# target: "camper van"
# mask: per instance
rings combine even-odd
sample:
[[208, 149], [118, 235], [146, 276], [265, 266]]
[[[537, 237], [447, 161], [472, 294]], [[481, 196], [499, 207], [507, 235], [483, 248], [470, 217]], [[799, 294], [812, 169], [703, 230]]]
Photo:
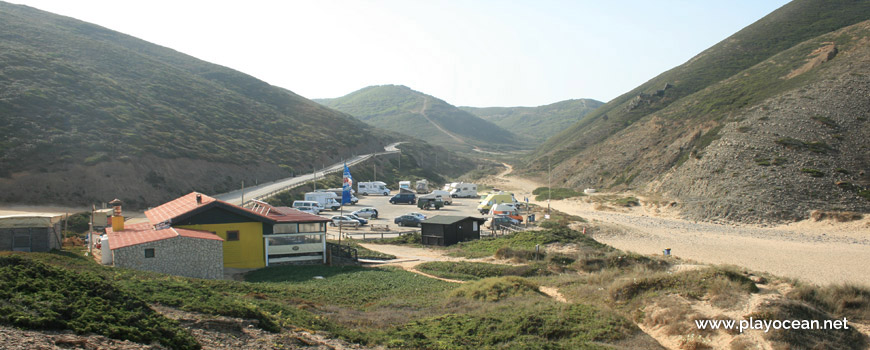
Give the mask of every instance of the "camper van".
[[415, 189], [417, 194], [425, 194], [429, 193], [429, 191], [428, 184], [429, 186], [428, 180], [424, 179], [422, 179], [415, 182]]
[[479, 204], [477, 208], [481, 214], [486, 214], [491, 209], [493, 205], [504, 203], [517, 203], [516, 199], [515, 199], [513, 194], [509, 192], [498, 192], [496, 193], [491, 193], [484, 198]]
[[328, 208], [332, 210], [338, 210], [341, 206], [341, 202], [340, 204], [341, 197], [338, 197], [335, 193], [331, 192], [309, 192], [305, 194], [304, 200], [309, 201], [315, 201], [321, 204], [324, 208]]
[[450, 196], [454, 198], [474, 198], [478, 197], [477, 191], [477, 187], [475, 184], [467, 183], [457, 183], [455, 187], [450, 191]]
[[[341, 202], [341, 198], [343, 194], [343, 189], [341, 188], [329, 188], [331, 189], [322, 190], [318, 190], [316, 191], [325, 192], [331, 192], [336, 194], [338, 198], [336, 200], [340, 202]], [[352, 189], [350, 189], [350, 203], [351, 205], [355, 205], [358, 203], [359, 199], [354, 195], [355, 191]]]
[[390, 195], [390, 190], [386, 187], [386, 183], [379, 181], [374, 181], [372, 182], [359, 182], [357, 190], [359, 194], [364, 195], [368, 195], [373, 194], [386, 196]]
[[432, 195], [441, 196], [442, 199], [445, 205], [451, 205], [452, 203], [452, 198], [449, 193], [449, 192], [442, 190], [435, 190], [431, 192]]
[[411, 181], [400, 181], [399, 184], [399, 189], [400, 191], [404, 189], [404, 190], [408, 190], [411, 191]]

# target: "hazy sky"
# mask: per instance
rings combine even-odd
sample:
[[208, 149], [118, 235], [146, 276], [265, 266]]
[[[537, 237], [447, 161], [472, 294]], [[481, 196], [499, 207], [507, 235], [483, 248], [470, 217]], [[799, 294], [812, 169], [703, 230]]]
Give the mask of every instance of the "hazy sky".
[[338, 97], [369, 85], [401, 84], [461, 106], [537, 106], [573, 98], [592, 98], [606, 102], [690, 58], [788, 2], [783, 0], [681, 1], [580, 1], [498, 1], [464, 0], [329, 1], [319, 0], [298, 1], [74, 0], [14, 0], [10, 1], [104, 26], [208, 61], [235, 69], [309, 98]]

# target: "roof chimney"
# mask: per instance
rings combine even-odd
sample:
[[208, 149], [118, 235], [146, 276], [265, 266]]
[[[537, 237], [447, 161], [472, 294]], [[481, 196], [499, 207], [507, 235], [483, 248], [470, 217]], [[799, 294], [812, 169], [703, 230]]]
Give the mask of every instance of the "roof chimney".
[[196, 194], [196, 201], [197, 205], [203, 204], [202, 203], [202, 195], [200, 194]]
[[122, 215], [122, 211], [121, 207], [122, 203], [119, 199], [115, 199], [108, 203], [113, 206], [113, 214], [111, 220], [112, 230], [116, 232], [124, 230], [124, 219]]

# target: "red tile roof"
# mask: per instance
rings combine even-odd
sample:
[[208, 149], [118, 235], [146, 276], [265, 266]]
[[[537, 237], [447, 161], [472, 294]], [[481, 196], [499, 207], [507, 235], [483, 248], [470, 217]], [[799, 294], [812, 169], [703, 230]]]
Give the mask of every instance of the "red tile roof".
[[110, 226], [105, 229], [109, 239], [109, 246], [112, 250], [125, 247], [172, 238], [180, 236], [203, 239], [220, 240], [224, 240], [211, 232], [176, 228], [169, 227], [164, 229], [156, 230], [151, 223], [142, 223], [126, 225], [125, 230], [114, 232]]
[[305, 212], [289, 207], [272, 207], [268, 214], [269, 217], [279, 222], [285, 223], [288, 222], [328, 222], [332, 220], [320, 216]]
[[[197, 192], [192, 192], [188, 194], [154, 208], [145, 211], [145, 215], [152, 223], [156, 224], [179, 216], [197, 208], [200, 206], [208, 204], [218, 200], [214, 198]], [[196, 196], [201, 195], [201, 203], [196, 203]]]

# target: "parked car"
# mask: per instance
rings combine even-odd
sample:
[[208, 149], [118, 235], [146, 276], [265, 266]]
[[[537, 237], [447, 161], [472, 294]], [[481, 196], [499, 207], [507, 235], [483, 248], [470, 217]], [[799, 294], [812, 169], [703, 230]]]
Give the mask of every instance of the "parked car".
[[344, 215], [352, 219], [359, 221], [360, 225], [366, 225], [368, 222], [369, 221], [356, 215], [351, 213], [351, 214]]
[[347, 226], [358, 227], [361, 225], [359, 221], [348, 217], [346, 216], [332, 216], [331, 218], [332, 222], [331, 225], [334, 226]]
[[519, 221], [510, 217], [506, 216], [496, 216], [486, 221], [485, 226], [491, 229], [497, 229], [508, 226], [515, 225], [519, 225], [520, 223]]
[[315, 214], [319, 214], [319, 212], [325, 210], [325, 209], [319, 202], [315, 201], [297, 201], [292, 202], [292, 207], [296, 209], [303, 210], [311, 212]]
[[403, 215], [409, 215], [417, 217], [420, 221], [426, 220], [427, 216], [423, 214], [418, 212], [410, 212]]
[[307, 213], [315, 215], [317, 215], [319, 214], [319, 210], [313, 207], [300, 207], [295, 209]]
[[394, 219], [394, 223], [398, 225], [399, 226], [421, 226], [420, 222], [422, 221], [419, 217], [412, 215], [403, 215]]
[[411, 204], [415, 204], [416, 202], [416, 195], [412, 193], [400, 193], [395, 195], [388, 201], [392, 204], [404, 203]]
[[370, 219], [377, 219], [378, 217], [378, 213], [377, 209], [371, 207], [367, 207], [355, 211], [351, 214], [353, 214], [363, 218]]

